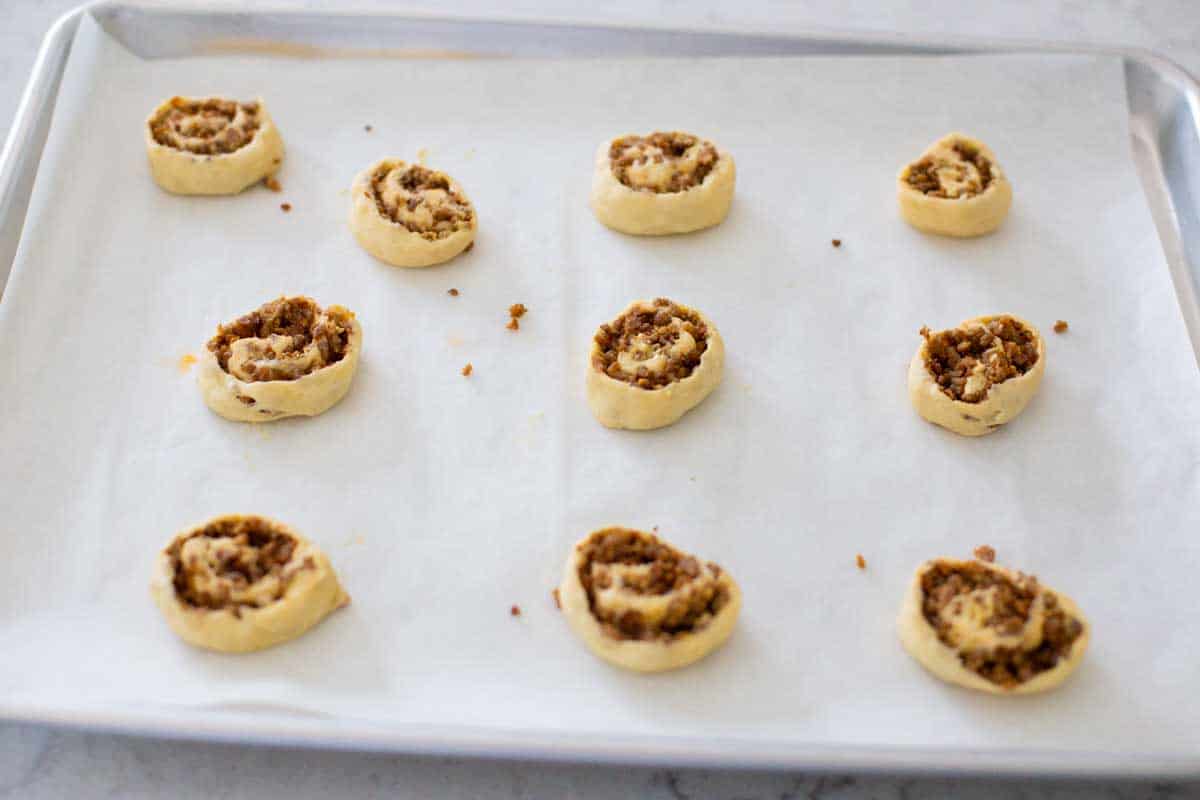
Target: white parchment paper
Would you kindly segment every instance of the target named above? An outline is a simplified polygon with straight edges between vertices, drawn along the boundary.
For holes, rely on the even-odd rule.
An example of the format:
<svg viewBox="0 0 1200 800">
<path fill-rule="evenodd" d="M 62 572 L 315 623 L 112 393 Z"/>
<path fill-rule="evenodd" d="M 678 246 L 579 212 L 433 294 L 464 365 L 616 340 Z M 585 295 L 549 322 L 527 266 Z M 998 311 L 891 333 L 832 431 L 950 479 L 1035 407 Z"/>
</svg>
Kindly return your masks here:
<svg viewBox="0 0 1200 800">
<path fill-rule="evenodd" d="M 759 742 L 984 750 L 1129 751 L 1194 756 L 1198 744 L 1195 573 L 1200 549 L 1200 378 L 1130 155 L 1121 65 L 1099 57 L 662 61 L 334 61 L 231 57 L 142 62 L 84 19 L 68 68 L 18 258 L 0 308 L 0 653 L 0 702 L 11 709 L 159 710 L 176 718 L 197 709 L 263 707 L 388 725 Z M 1062 691 L 1030 700 L 985 697 L 940 685 L 900 650 L 893 620 L 913 567 L 934 554 L 966 555 L 980 543 L 1078 600 L 1094 624 L 1094 648 Z M 169 632 L 148 598 L 152 557 L 178 529 L 230 511 L 277 515 L 327 549 L 354 601 L 300 641 L 260 654 L 232 658 L 188 649 Z M 740 628 L 725 649 L 692 669 L 651 677 L 621 673 L 592 658 L 568 631 L 548 596 L 572 541 L 610 522 L 647 528 L 730 569 L 746 593 Z M 198 351 L 216 325 L 285 292 L 355 308 L 365 328 L 364 360 L 349 397 L 323 417 L 258 427 L 225 422 L 207 410 L 179 358 Z M 724 385 L 677 426 L 651 433 L 610 432 L 592 421 L 582 393 L 589 335 L 633 298 L 660 295 L 698 306 L 720 326 L 730 352 Z M 904 372 L 923 324 L 942 328 L 974 315 L 1010 310 L 1042 326 L 1049 362 L 1040 394 L 1018 421 L 982 441 L 958 438 L 919 420 L 908 405 Z M 712 231 L 664 239 L 626 238 L 597 224 L 586 205 L 593 150 L 604 137 L 665 127 L 698 131 L 736 154 L 738 193 L 728 221 Z M 264 96 L 288 146 L 280 195 L 257 188 L 230 199 L 169 197 L 151 182 L 142 149 L 142 118 L 174 93 Z M 482 220 L 476 249 L 446 266 L 416 272 L 385 267 L 357 248 L 345 224 L 352 176 L 377 157 L 422 155 L 466 186 Z M 1016 187 L 1012 214 L 998 234 L 971 242 L 922 236 L 896 215 L 894 172 L 937 137 L 957 128 L 992 145 Z M 512 302 L 530 307 L 518 334 L 504 329 Z"/>
</svg>

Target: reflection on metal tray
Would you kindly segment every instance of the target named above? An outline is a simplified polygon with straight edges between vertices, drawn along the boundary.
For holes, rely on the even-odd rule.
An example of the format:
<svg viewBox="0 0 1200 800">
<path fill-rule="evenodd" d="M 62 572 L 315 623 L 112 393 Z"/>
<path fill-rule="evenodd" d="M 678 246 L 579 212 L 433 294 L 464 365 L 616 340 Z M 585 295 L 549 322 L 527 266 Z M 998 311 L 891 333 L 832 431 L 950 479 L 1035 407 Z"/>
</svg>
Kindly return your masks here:
<svg viewBox="0 0 1200 800">
<path fill-rule="evenodd" d="M 73 36 L 82 16 L 89 13 L 110 34 L 135 53 L 148 59 L 239 52 L 311 57 L 525 57 L 845 55 L 932 55 L 1008 52 L 1051 53 L 1093 52 L 1124 58 L 1134 156 L 1171 271 L 1180 304 L 1194 347 L 1200 352 L 1200 202 L 1200 97 L 1196 83 L 1179 69 L 1152 54 L 1019 43 L 928 43 L 895 38 L 813 37 L 416 17 L 290 12 L 255 14 L 141 8 L 103 3 L 65 16 L 47 35 L 0 161 L 0 286 L 5 279 L 20 241 L 23 222 Z M 131 710 L 118 729 L 167 735 L 266 740 L 334 746 L 485 754 L 627 760 L 630 741 L 590 741 L 586 747 L 564 742 L 550 753 L 516 735 L 501 749 L 484 733 L 431 729 L 413 735 L 340 720 L 298 717 L 284 723 L 262 721 L 262 715 L 277 720 L 285 713 L 275 709 L 221 707 L 189 718 L 186 725 L 164 726 L 158 718 Z M 849 754 L 815 747 L 802 758 L 783 750 L 763 751 L 752 763 L 824 768 L 922 769 L 920 752 L 903 758 L 891 752 Z M 1028 753 L 999 754 L 980 762 L 992 770 L 1055 772 L 1063 768 L 1052 753 L 1031 760 Z M 703 755 L 691 754 L 686 743 L 659 743 L 654 758 L 683 762 L 712 763 L 719 741 Z M 112 725 L 102 715 L 81 713 L 68 720 L 73 724 Z M 1166 772 L 1172 766 L 1158 763 L 1149 768 Z M 63 722 L 58 718 L 38 717 L 40 722 Z"/>
</svg>

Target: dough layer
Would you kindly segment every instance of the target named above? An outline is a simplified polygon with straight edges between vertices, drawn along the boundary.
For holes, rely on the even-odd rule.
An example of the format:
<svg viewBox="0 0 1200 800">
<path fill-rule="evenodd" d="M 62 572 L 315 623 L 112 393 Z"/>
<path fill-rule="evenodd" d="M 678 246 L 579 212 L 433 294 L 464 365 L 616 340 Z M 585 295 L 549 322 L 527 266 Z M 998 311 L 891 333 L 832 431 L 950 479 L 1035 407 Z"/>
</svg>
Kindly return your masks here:
<svg viewBox="0 0 1200 800">
<path fill-rule="evenodd" d="M 903 647 L 924 667 L 945 682 L 994 694 L 1029 694 L 1049 690 L 1061 684 L 1078 666 L 1090 641 L 1090 627 L 1076 604 L 1069 597 L 1044 587 L 1034 578 L 983 561 L 940 558 L 926 562 L 916 572 L 904 600 L 897 625 Z"/>
<path fill-rule="evenodd" d="M 714 324 L 698 311 L 663 298 L 634 301 L 613 321 L 602 326 L 593 338 L 586 378 L 587 398 L 594 417 L 606 427 L 641 430 L 658 428 L 672 424 L 705 399 L 721 382 L 725 355 L 723 340 Z"/>
<path fill-rule="evenodd" d="M 724 644 L 733 631 L 741 605 L 741 591 L 729 574 L 713 563 L 704 563 L 649 534 L 619 526 L 596 530 L 576 544 L 568 558 L 557 597 L 570 628 L 595 655 L 619 667 L 642 672 L 657 672 L 679 668 L 694 663 Z"/>
<path fill-rule="evenodd" d="M 918 159 L 902 168 L 897 178 L 897 193 L 901 214 L 908 223 L 925 232 L 954 237 L 972 237 L 987 234 L 998 228 L 1007 215 L 1012 199 L 1011 185 L 991 150 L 981 142 L 961 133 L 951 133 L 932 144 Z"/>
<path fill-rule="evenodd" d="M 664 235 L 690 232 L 717 225 L 726 217 L 732 202 L 736 180 L 736 169 L 732 155 L 708 141 L 680 132 L 657 132 L 645 137 L 630 135 L 603 142 L 597 149 L 590 202 L 597 219 L 608 227 L 623 233 L 639 235 Z"/>
<path fill-rule="evenodd" d="M 923 340 L 910 362 L 907 381 L 910 399 L 916 412 L 926 420 L 964 436 L 979 436 L 991 433 L 1020 414 L 1039 388 L 1045 369 L 1045 343 L 1037 329 L 1029 322 L 1010 314 L 979 316 L 965 321 L 952 331 L 956 336 L 965 334 L 988 341 L 985 333 L 995 328 L 1008 337 L 1013 329 L 1036 353 L 1036 361 L 1022 372 L 1000 348 L 1009 346 L 1003 338 L 991 336 L 992 348 L 970 362 L 963 360 L 960 364 L 973 363 L 962 388 L 966 398 L 983 397 L 972 403 L 950 396 L 931 370 L 931 341 L 936 343 L 946 332 L 932 333 L 922 328 Z M 1020 373 L 993 383 L 992 378 L 1014 371 Z M 1020 363 L 1021 353 L 1013 356 Z"/>
<path fill-rule="evenodd" d="M 284 154 L 283 141 L 262 100 L 240 102 L 218 97 L 177 97 L 163 102 L 147 119 L 144 130 L 146 149 L 153 178 L 160 187 L 169 192 L 190 195 L 220 195 L 235 194 L 277 172 L 281 166 Z"/>
<path fill-rule="evenodd" d="M 264 649 L 298 637 L 335 610 L 349 602 L 325 553 L 285 524 L 259 516 L 226 515 L 178 534 L 156 559 L 151 582 L 151 594 L 172 630 L 191 645 L 217 651 L 237 653 Z"/>
<path fill-rule="evenodd" d="M 473 245 L 478 217 L 463 189 L 446 174 L 396 159 L 383 159 L 367 168 L 356 177 L 351 188 L 352 202 L 349 224 L 358 243 L 374 257 L 390 265 L 405 267 L 427 267 L 450 260 Z"/>
<path fill-rule="evenodd" d="M 204 401 L 214 412 L 227 419 L 246 422 L 269 422 L 294 416 L 317 416 L 339 402 L 347 393 L 355 375 L 362 346 L 362 328 L 352 311 L 336 305 L 323 308 L 307 297 L 281 297 L 218 329 L 217 334 L 208 342 L 198 362 L 197 379 Z"/>
</svg>

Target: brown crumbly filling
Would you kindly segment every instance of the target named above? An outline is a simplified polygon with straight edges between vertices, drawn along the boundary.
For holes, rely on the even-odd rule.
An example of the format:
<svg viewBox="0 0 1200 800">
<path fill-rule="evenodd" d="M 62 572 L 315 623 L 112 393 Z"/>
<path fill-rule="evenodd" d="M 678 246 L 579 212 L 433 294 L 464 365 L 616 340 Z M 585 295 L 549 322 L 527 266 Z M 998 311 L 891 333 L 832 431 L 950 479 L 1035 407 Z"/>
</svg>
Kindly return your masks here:
<svg viewBox="0 0 1200 800">
<path fill-rule="evenodd" d="M 417 165 L 395 162 L 379 165 L 371 179 L 371 194 L 380 215 L 431 241 L 447 237 L 459 230 L 470 228 L 474 218 L 474 211 L 468 199 L 446 174 Z"/>
<path fill-rule="evenodd" d="M 661 193 L 681 192 L 701 184 L 717 163 L 719 156 L 714 144 L 689 134 L 676 131 L 672 132 L 656 132 L 646 136 L 627 136 L 614 140 L 610 146 L 609 156 L 614 176 L 623 184 L 633 189 Z M 673 168 L 669 176 L 662 180 L 648 180 L 635 168 L 649 164 L 668 164 Z"/>
<path fill-rule="evenodd" d="M 672 382 L 689 377 L 699 364 L 708 344 L 708 328 L 695 311 L 665 298 L 656 298 L 650 308 L 642 307 L 623 314 L 611 322 L 602 325 L 593 338 L 599 350 L 592 357 L 593 368 L 613 378 L 647 390 L 660 388 Z M 667 361 L 665 369 L 660 372 L 654 372 L 644 366 L 631 373 L 625 370 L 619 362 L 620 352 L 629 352 L 636 341 L 646 345 L 651 353 L 664 355 Z M 671 348 L 680 339 L 681 331 L 688 333 L 695 341 L 695 347 L 679 355 L 672 355 Z M 673 322 L 676 318 L 683 321 L 677 327 Z"/>
<path fill-rule="evenodd" d="M 970 562 L 966 566 L 938 562 L 922 575 L 921 583 L 924 594 L 923 613 L 928 623 L 934 627 L 940 640 L 949 647 L 958 647 L 950 635 L 950 627 L 940 616 L 941 611 L 961 596 L 976 590 L 995 587 L 993 615 L 983 622 L 1004 634 L 1014 635 L 1020 633 L 1029 618 L 1032 606 L 1038 593 L 1044 593 L 1045 616 L 1042 642 L 1033 650 L 999 647 L 984 651 L 970 651 L 959 654 L 963 665 L 992 683 L 1009 688 L 1016 686 L 1053 667 L 1067 654 L 1083 630 L 1082 624 L 1059 609 L 1055 595 L 1041 588 L 1033 576 L 1020 575 L 1016 582 L 981 562 Z"/>
<path fill-rule="evenodd" d="M 956 141 L 952 147 L 956 160 L 934 155 L 927 155 L 910 165 L 906 178 L 907 183 L 914 189 L 932 197 L 960 199 L 980 194 L 989 187 L 993 179 L 991 162 L 975 146 L 963 141 Z M 952 189 L 945 184 L 940 172 L 945 172 L 959 185 Z"/>
<path fill-rule="evenodd" d="M 614 638 L 642 640 L 668 639 L 704 629 L 729 601 L 728 589 L 716 580 L 721 574 L 721 568 L 711 562 L 705 565 L 709 572 L 705 574 L 699 561 L 662 542 L 652 534 L 621 528 L 611 528 L 595 532 L 583 546 L 583 557 L 578 573 L 592 612 L 606 633 Z M 652 626 L 639 611 L 631 609 L 619 613 L 597 607 L 595 589 L 608 587 L 612 578 L 604 573 L 593 575 L 593 567 L 598 564 L 651 565 L 641 576 L 622 576 L 623 587 L 642 595 L 662 595 L 676 591 L 680 595 L 669 603 L 666 616 Z"/>
<path fill-rule="evenodd" d="M 158 144 L 199 155 L 222 155 L 234 152 L 250 143 L 260 126 L 258 102 L 240 102 L 214 97 L 196 101 L 175 97 L 149 122 L 152 137 Z"/>
<path fill-rule="evenodd" d="M 222 369 L 229 372 L 235 343 L 243 339 L 258 340 L 252 343 L 252 357 L 237 365 L 235 376 L 245 381 L 293 380 L 342 360 L 348 349 L 354 313 L 337 306 L 324 309 L 309 297 L 280 297 L 231 322 L 220 325 L 215 336 L 208 341 L 207 347 L 216 357 Z"/>
<path fill-rule="evenodd" d="M 1025 374 L 1035 365 L 1038 359 L 1037 345 L 1034 333 L 1011 316 L 1000 316 L 981 323 L 972 323 L 964 328 L 955 328 L 934 333 L 924 326 L 919 332 L 927 344 L 926 366 L 943 393 L 952 399 L 975 404 L 985 398 L 991 386 Z"/>
<path fill-rule="evenodd" d="M 525 305 L 521 303 L 517 303 L 510 306 L 509 311 L 510 318 L 519 318 L 525 315 L 527 309 Z"/>
<path fill-rule="evenodd" d="M 974 556 L 977 560 L 988 563 L 995 563 L 996 553 L 995 549 L 988 545 L 981 545 L 974 550 Z"/>
<path fill-rule="evenodd" d="M 262 607 L 281 598 L 295 572 L 315 566 L 310 557 L 299 564 L 291 563 L 298 541 L 266 518 L 250 517 L 226 517 L 213 521 L 202 529 L 172 542 L 167 551 L 172 564 L 174 590 L 180 600 L 190 606 L 208 609 Z M 247 591 L 262 581 L 271 581 L 270 591 L 252 594 Z M 190 547 L 189 542 L 206 539 L 200 547 Z"/>
</svg>

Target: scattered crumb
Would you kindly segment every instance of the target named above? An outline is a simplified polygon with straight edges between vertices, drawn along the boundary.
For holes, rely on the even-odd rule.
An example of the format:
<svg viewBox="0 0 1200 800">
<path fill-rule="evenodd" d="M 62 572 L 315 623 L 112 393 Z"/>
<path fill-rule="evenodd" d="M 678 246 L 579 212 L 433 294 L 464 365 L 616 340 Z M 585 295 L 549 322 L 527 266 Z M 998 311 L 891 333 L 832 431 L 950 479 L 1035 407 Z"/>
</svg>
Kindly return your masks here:
<svg viewBox="0 0 1200 800">
<path fill-rule="evenodd" d="M 514 604 L 510 609 L 510 616 L 516 617 L 521 615 L 521 610 L 519 606 Z"/>
<path fill-rule="evenodd" d="M 365 124 L 367 125 L 364 125 L 364 131 L 369 133 L 373 130 L 373 126 L 369 124 Z"/>
<path fill-rule="evenodd" d="M 652 531 L 655 533 L 657 533 L 659 529 L 659 526 L 655 525 L 652 527 Z"/>
<path fill-rule="evenodd" d="M 418 161 L 420 165 L 425 166 L 428 158 L 428 148 L 420 148 L 417 152 Z"/>
<path fill-rule="evenodd" d="M 178 361 L 177 367 L 181 373 L 187 373 L 190 369 L 198 360 L 196 356 L 189 353 L 181 357 Z"/>
<path fill-rule="evenodd" d="M 506 326 L 507 329 L 515 331 L 520 329 L 520 326 L 517 317 L 511 318 Z"/>
<path fill-rule="evenodd" d="M 467 377 L 471 375 L 473 371 L 473 367 L 471 363 L 467 363 L 461 370 L 461 374 L 465 377 Z"/>
<path fill-rule="evenodd" d="M 280 183 L 274 176 L 268 176 L 263 179 L 263 184 L 270 190 L 274 192 L 279 192 L 283 189 Z"/>
<path fill-rule="evenodd" d="M 1070 328 L 1067 322 L 1063 320 L 1057 320 L 1053 327 L 1054 332 L 1060 334 L 1064 333 Z"/>
<path fill-rule="evenodd" d="M 977 547 L 974 551 L 975 558 L 981 561 L 989 563 L 994 563 L 996 556 L 996 552 L 991 546 L 985 545 Z"/>
<path fill-rule="evenodd" d="M 562 607 L 560 597 L 558 586 L 552 589 L 551 594 L 552 598 L 557 609 L 561 610 Z"/>
<path fill-rule="evenodd" d="M 526 305 L 519 303 L 511 305 L 509 311 L 510 317 L 517 318 L 524 316 L 527 311 Z"/>
<path fill-rule="evenodd" d="M 855 560 L 857 567 L 861 570 L 865 570 L 867 565 L 866 561 L 862 554 L 856 554 Z"/>
<path fill-rule="evenodd" d="M 834 238 L 836 239 L 832 239 L 832 246 L 836 248 L 840 248 L 842 244 L 842 240 L 838 239 Z"/>
<path fill-rule="evenodd" d="M 456 297 L 460 295 L 459 289 L 455 288 L 450 288 L 447 293 L 451 296 Z"/>
<path fill-rule="evenodd" d="M 291 212 L 292 208 L 292 204 L 285 202 L 280 205 L 281 210 L 285 213 Z"/>
</svg>

